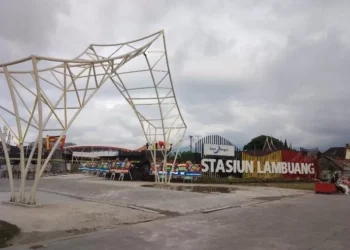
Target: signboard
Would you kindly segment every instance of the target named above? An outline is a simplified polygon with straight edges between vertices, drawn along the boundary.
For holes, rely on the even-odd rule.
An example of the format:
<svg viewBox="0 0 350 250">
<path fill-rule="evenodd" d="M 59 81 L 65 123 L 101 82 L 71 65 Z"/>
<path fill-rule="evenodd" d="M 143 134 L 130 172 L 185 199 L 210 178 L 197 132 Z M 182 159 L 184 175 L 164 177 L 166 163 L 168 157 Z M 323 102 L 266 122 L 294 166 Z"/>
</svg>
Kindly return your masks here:
<svg viewBox="0 0 350 250">
<path fill-rule="evenodd" d="M 60 137 L 61 136 L 51 136 L 47 135 L 46 138 L 46 148 L 47 150 L 51 149 L 51 143 L 55 143 Z M 65 144 L 66 136 L 64 136 L 66 135 L 62 136 L 61 141 L 60 139 L 61 145 L 61 149 L 63 150 Z"/>
<path fill-rule="evenodd" d="M 172 176 L 201 176 L 201 172 L 185 172 L 177 171 L 173 171 L 172 174 Z M 158 175 L 163 175 L 163 171 L 158 171 Z M 154 173 L 151 169 L 150 171 L 150 175 L 154 174 Z M 170 171 L 167 171 L 167 176 L 170 176 Z"/>
<path fill-rule="evenodd" d="M 107 174 L 110 170 L 106 168 L 90 168 L 82 166 L 80 168 L 79 166 L 79 171 L 89 171 L 96 172 L 94 171 L 99 172 L 107 172 Z"/>
<path fill-rule="evenodd" d="M 86 164 L 86 163 L 81 165 L 79 169 L 81 171 L 103 172 L 107 172 L 124 173 L 128 173 L 131 165 L 132 164 L 130 161 L 126 162 L 127 161 L 120 162 L 120 161 L 115 164 L 115 167 L 111 168 L 112 162 L 107 162 L 109 163 L 102 164 L 97 167 L 96 165 Z"/>
<path fill-rule="evenodd" d="M 277 174 L 314 174 L 315 172 L 314 163 L 285 162 L 272 162 L 266 161 L 262 165 L 259 160 L 254 165 L 254 161 L 242 160 L 226 160 L 225 162 L 221 159 L 218 160 L 214 159 L 202 159 L 202 172 L 208 172 L 239 173 L 253 173 L 257 168 L 257 173 L 264 174 L 270 173 Z"/>
<path fill-rule="evenodd" d="M 119 152 L 117 151 L 109 151 L 87 152 L 80 152 L 74 151 L 73 154 L 73 156 L 78 157 L 95 158 L 102 156 L 118 156 L 119 154 Z"/>
<path fill-rule="evenodd" d="M 129 171 L 129 169 L 112 169 L 109 171 L 113 172 L 118 173 L 128 173 Z"/>
<path fill-rule="evenodd" d="M 205 155 L 209 155 L 226 156 L 235 156 L 235 146 L 227 145 L 206 144 L 204 144 L 204 145 L 204 150 L 203 154 Z"/>
<path fill-rule="evenodd" d="M 172 176 L 201 176 L 201 166 L 196 164 L 194 164 L 190 161 L 185 162 L 187 163 L 178 164 L 174 165 L 174 168 L 172 163 L 167 163 L 166 168 L 166 173 L 169 177 L 170 171 L 173 170 L 172 172 Z M 156 165 L 158 172 L 159 175 L 163 175 L 163 164 L 161 163 L 156 164 Z M 151 168 L 149 172 L 150 175 L 154 175 L 156 172 L 155 173 L 155 168 L 153 163 L 151 163 Z"/>
</svg>

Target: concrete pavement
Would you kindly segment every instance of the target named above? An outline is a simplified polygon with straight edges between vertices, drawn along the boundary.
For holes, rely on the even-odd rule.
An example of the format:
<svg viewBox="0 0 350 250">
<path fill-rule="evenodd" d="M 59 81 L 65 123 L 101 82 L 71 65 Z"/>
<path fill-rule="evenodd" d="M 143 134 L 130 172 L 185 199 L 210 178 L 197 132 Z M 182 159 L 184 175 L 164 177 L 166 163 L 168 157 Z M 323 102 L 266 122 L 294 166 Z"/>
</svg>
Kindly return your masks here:
<svg viewBox="0 0 350 250">
<path fill-rule="evenodd" d="M 60 250 L 67 249 L 128 249 L 132 250 L 143 249 L 177 249 L 225 249 L 256 250 L 260 249 L 273 250 L 282 250 L 286 249 L 297 250 L 327 250 L 334 249 L 341 250 L 350 249 L 349 235 L 350 231 L 350 219 L 349 215 L 350 197 L 339 195 L 322 195 L 308 194 L 310 195 L 272 201 L 249 206 L 224 210 L 208 214 L 201 213 L 194 215 L 182 216 L 139 224 L 124 226 L 119 228 L 89 234 L 73 239 L 42 243 L 46 249 Z M 32 245 L 9 248 L 10 249 L 28 249 Z"/>
<path fill-rule="evenodd" d="M 256 198 L 287 197 L 298 195 L 304 195 L 311 192 L 306 191 L 296 190 L 280 189 L 265 187 L 239 187 L 239 189 L 231 193 L 217 193 L 213 194 L 203 193 L 175 191 L 171 190 L 142 187 L 145 182 L 124 182 L 104 180 L 100 178 L 92 177 L 77 176 L 68 177 L 55 178 L 44 178 L 39 188 L 43 191 L 49 191 L 64 195 L 74 195 L 83 199 L 92 200 L 102 202 L 111 202 L 125 206 L 129 205 L 149 209 L 173 213 L 186 214 L 211 209 L 229 206 L 239 206 L 248 203 L 254 202 Z"/>
<path fill-rule="evenodd" d="M 210 194 L 206 193 L 186 192 L 144 187 L 141 185 L 153 183 L 137 182 L 124 182 L 105 180 L 101 178 L 81 175 L 68 175 L 66 176 L 47 177 L 42 179 L 39 186 L 39 190 L 52 193 L 80 199 L 83 200 L 94 201 L 102 203 L 108 203 L 125 207 L 131 206 L 174 214 L 187 214 L 210 209 L 216 209 L 229 206 L 235 207 L 250 203 L 255 202 L 257 198 L 288 197 L 308 194 L 308 191 L 281 189 L 266 187 L 239 187 L 239 189 L 231 193 L 220 193 Z M 3 188 L 7 188 L 7 185 L 2 184 Z"/>
<path fill-rule="evenodd" d="M 179 249 L 314 249 L 349 249 L 348 236 L 350 223 L 349 216 L 350 196 L 334 195 L 316 195 L 308 191 L 291 190 L 266 187 L 241 187 L 232 193 L 218 194 L 195 193 L 142 187 L 145 183 L 112 181 L 80 175 L 63 176 L 42 178 L 40 189 L 38 201 L 50 206 L 42 207 L 44 213 L 38 213 L 41 217 L 41 226 L 37 226 L 35 216 L 36 210 L 16 208 L 19 212 L 0 209 L 3 218 L 19 217 L 17 223 L 28 223 L 21 225 L 28 237 L 22 242 L 33 242 L 29 245 L 18 246 L 11 249 L 28 249 L 32 246 L 38 247 L 42 244 L 49 249 Z M 59 234 L 60 238 L 96 230 L 102 230 L 75 238 L 56 241 L 57 236 L 56 232 L 71 232 L 73 228 L 74 234 Z M 4 199 L 8 191 L 7 180 L 0 179 L 0 196 Z M 27 220 L 20 219 L 23 212 L 33 211 L 31 218 Z M 50 212 L 54 211 L 54 223 L 51 218 L 46 226 L 44 219 Z M 227 209 L 210 213 L 202 213 L 208 209 L 224 207 Z M 48 243 L 32 243 L 36 240 L 51 239 Z M 122 225 L 123 221 L 137 223 L 133 225 Z M 153 221 L 141 223 L 146 217 Z M 55 201 L 54 206 L 47 200 Z M 60 209 L 54 209 L 57 204 Z M 134 211 L 142 209 L 147 211 Z M 113 220 L 108 219 L 115 216 Z M 111 229 L 106 231 L 106 227 Z"/>
</svg>

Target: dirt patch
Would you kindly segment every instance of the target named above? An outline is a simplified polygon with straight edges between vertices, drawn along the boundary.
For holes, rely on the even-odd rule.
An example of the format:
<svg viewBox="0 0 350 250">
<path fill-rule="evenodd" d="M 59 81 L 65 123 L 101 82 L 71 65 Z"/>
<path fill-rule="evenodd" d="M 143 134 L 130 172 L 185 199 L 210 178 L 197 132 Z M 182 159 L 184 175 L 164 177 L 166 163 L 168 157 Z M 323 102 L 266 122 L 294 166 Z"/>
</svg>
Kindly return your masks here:
<svg viewBox="0 0 350 250">
<path fill-rule="evenodd" d="M 201 186 L 189 185 L 191 186 L 183 185 L 172 185 L 146 184 L 147 185 L 142 185 L 142 187 L 156 188 L 161 189 L 171 190 L 180 191 L 190 192 L 205 193 L 231 193 L 238 189 L 236 188 L 232 187 L 228 187 L 208 186 Z"/>
<path fill-rule="evenodd" d="M 30 246 L 29 249 L 39 249 L 47 247 L 44 245 L 33 245 L 35 246 Z"/>
<path fill-rule="evenodd" d="M 9 242 L 10 240 L 20 233 L 20 229 L 15 225 L 12 224 L 5 221 L 0 220 L 0 248 L 4 248 L 12 245 Z"/>
<path fill-rule="evenodd" d="M 13 246 L 27 244 L 34 244 L 28 249 L 37 249 L 46 248 L 46 246 L 38 243 L 47 241 L 52 240 L 57 240 L 81 235 L 93 232 L 100 230 L 110 229 L 119 227 L 123 225 L 130 225 L 144 223 L 149 222 L 155 219 L 151 219 L 149 220 L 139 221 L 120 223 L 122 224 L 111 226 L 107 226 L 95 228 L 91 228 L 71 229 L 59 231 L 41 232 L 37 231 L 21 233 L 15 237 L 11 240 L 9 245 Z M 157 219 L 162 219 L 161 217 Z"/>
</svg>

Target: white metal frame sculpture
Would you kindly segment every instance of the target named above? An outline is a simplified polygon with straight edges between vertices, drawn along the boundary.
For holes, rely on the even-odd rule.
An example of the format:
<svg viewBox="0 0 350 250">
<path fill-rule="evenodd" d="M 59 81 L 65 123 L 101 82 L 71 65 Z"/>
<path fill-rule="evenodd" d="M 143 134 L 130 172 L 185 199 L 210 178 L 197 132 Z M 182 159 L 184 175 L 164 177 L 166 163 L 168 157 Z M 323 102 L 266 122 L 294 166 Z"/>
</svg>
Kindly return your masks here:
<svg viewBox="0 0 350 250">
<path fill-rule="evenodd" d="M 167 145 L 172 144 L 173 148 L 178 147 L 182 141 L 186 130 L 186 125 L 179 109 L 173 85 L 169 67 L 164 31 L 160 31 L 146 37 L 125 43 L 113 44 L 92 44 L 79 56 L 71 60 L 39 56 L 32 56 L 16 61 L 0 65 L 0 79 L 1 93 L 8 91 L 4 98 L 0 97 L 0 119 L 11 131 L 18 143 L 20 155 L 21 182 L 18 195 L 15 191 L 9 155 L 5 149 L 6 163 L 9 175 L 11 194 L 10 201 L 35 205 L 37 188 L 41 177 L 53 153 L 59 144 L 60 140 L 66 133 L 78 115 L 96 93 L 107 81 L 111 81 L 130 105 L 136 114 L 149 145 L 162 140 Z M 53 133 L 60 136 L 46 159 L 42 161 L 43 143 L 44 133 Z M 37 162 L 35 179 L 28 197 L 25 192 L 26 176 L 35 152 L 37 152 Z M 24 143 L 31 139 L 35 142 L 28 158 L 25 158 Z M 161 149 L 164 159 L 165 168 L 170 148 L 166 147 Z M 147 74 L 133 80 L 129 80 L 124 77 L 143 73 Z M 6 147 L 2 131 L 0 131 L 2 146 Z M 154 163 L 156 159 L 156 151 L 151 150 Z M 155 107 L 157 112 L 151 111 L 151 107 Z M 137 67 L 132 71 L 131 66 Z M 23 69 L 28 65 L 30 69 Z M 155 181 L 159 181 L 158 175 Z M 166 182 L 167 178 L 161 179 Z"/>
</svg>

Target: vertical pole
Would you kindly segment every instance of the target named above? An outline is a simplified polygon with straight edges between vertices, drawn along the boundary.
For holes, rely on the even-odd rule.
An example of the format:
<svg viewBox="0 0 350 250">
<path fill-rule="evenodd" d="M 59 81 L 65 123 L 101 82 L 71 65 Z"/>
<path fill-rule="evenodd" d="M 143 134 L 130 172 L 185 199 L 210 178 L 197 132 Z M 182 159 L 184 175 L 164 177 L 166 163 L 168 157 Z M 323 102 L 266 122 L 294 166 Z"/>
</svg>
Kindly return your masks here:
<svg viewBox="0 0 350 250">
<path fill-rule="evenodd" d="M 67 66 L 65 62 L 64 65 L 63 77 L 64 81 L 63 93 L 64 101 L 64 123 L 65 129 L 67 129 L 67 125 L 68 121 L 67 116 L 67 81 L 66 70 Z"/>
<path fill-rule="evenodd" d="M 21 184 L 19 192 L 20 192 L 20 198 L 23 198 L 23 194 L 22 187 L 24 184 L 25 178 L 23 178 L 24 172 L 25 172 L 24 165 L 24 159 L 23 142 L 24 140 L 22 132 L 22 128 L 21 124 L 19 111 L 17 103 L 13 85 L 12 80 L 8 71 L 7 67 L 3 67 L 3 68 L 6 78 L 8 85 L 9 90 L 11 97 L 15 115 L 16 119 L 16 123 L 18 134 L 18 142 L 20 146 L 20 158 L 21 178 Z"/>
<path fill-rule="evenodd" d="M 35 204 L 36 202 L 35 200 L 38 183 L 39 183 L 42 157 L 43 143 L 42 139 L 43 137 L 43 119 L 42 104 L 41 89 L 39 81 L 36 58 L 33 55 L 32 59 L 32 63 L 34 71 L 35 81 L 36 85 L 37 97 L 38 119 L 38 144 L 37 163 L 35 177 L 30 196 L 28 203 L 31 204 Z"/>
<path fill-rule="evenodd" d="M 25 162 L 24 149 L 23 142 L 21 142 L 19 146 L 20 146 L 20 159 L 21 177 L 21 181 L 19 191 L 19 202 L 21 203 L 25 203 L 25 183 L 26 179 Z"/>
<path fill-rule="evenodd" d="M 8 152 L 7 147 L 4 136 L 2 132 L 2 130 L 0 126 L 0 137 L 5 158 L 6 162 L 7 169 L 9 178 L 10 186 L 10 190 L 11 194 L 10 201 L 13 202 L 15 201 L 15 193 L 14 189 L 13 176 L 12 167 L 10 163 L 10 160 Z"/>
<path fill-rule="evenodd" d="M 27 162 L 25 170 L 25 176 L 27 176 L 27 173 L 31 164 L 32 159 L 34 154 L 37 147 L 38 141 L 38 137 L 37 139 L 32 147 L 31 152 L 28 159 L 27 158 Z"/>
<path fill-rule="evenodd" d="M 192 148 L 193 136 L 191 135 L 189 136 L 190 140 L 190 152 L 192 152 Z"/>
<path fill-rule="evenodd" d="M 179 146 L 176 152 L 174 160 L 172 166 L 170 173 L 169 179 L 168 182 L 169 184 L 171 182 L 172 174 L 172 173 L 174 170 L 174 166 L 176 162 L 180 147 Z"/>
<path fill-rule="evenodd" d="M 159 178 L 158 171 L 156 164 L 156 155 L 157 151 L 156 153 L 156 148 L 155 146 L 156 142 L 154 142 L 153 147 L 154 152 L 153 154 L 153 158 L 155 173 L 155 182 L 159 182 Z"/>
<path fill-rule="evenodd" d="M 40 179 L 40 178 L 46 168 L 46 167 L 52 156 L 56 150 L 58 146 L 61 141 L 61 140 L 66 132 L 65 130 L 63 131 L 62 131 L 60 136 L 59 137 L 59 138 L 55 143 L 51 150 L 50 151 L 50 152 L 45 160 L 45 161 L 42 166 L 39 173 L 39 181 Z"/>
<path fill-rule="evenodd" d="M 163 180 L 162 182 L 166 183 L 167 181 L 167 156 L 166 152 L 162 155 L 164 155 L 163 172 Z"/>
<path fill-rule="evenodd" d="M 165 133 L 164 118 L 161 103 L 159 94 L 156 82 L 155 81 L 155 80 L 151 65 L 150 64 L 147 56 L 145 52 L 144 55 L 149 69 L 154 87 L 157 98 L 159 111 L 161 119 L 162 129 L 163 138 L 163 142 L 166 143 L 166 137 Z M 166 177 L 166 172 L 164 172 L 165 165 L 163 162 L 162 182 L 164 182 L 164 180 Z M 164 161 L 166 161 L 166 155 L 164 158 Z M 156 132 L 155 134 L 157 134 Z"/>
</svg>

